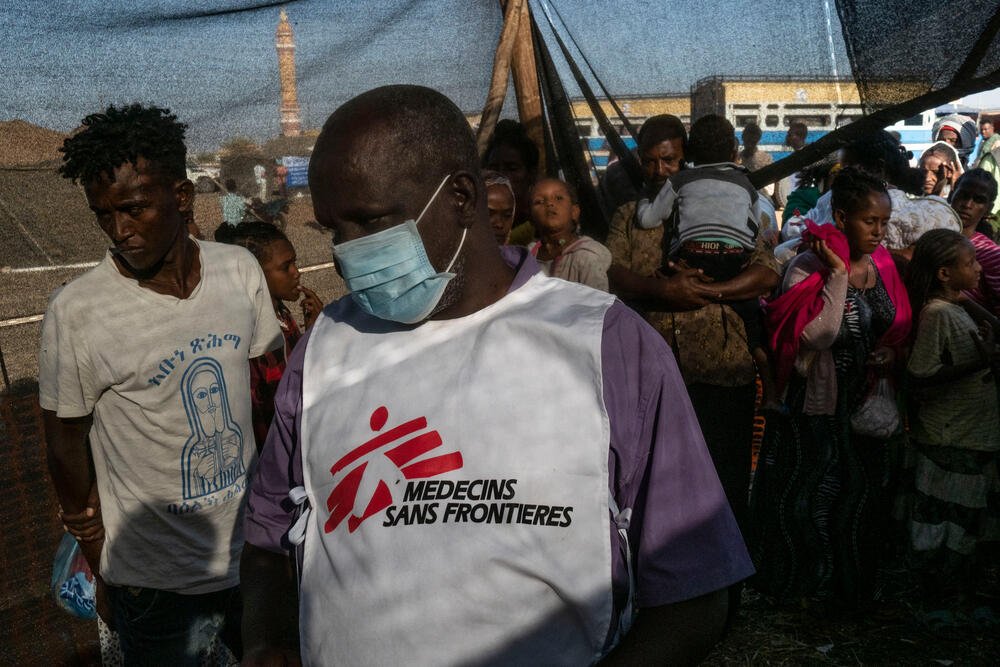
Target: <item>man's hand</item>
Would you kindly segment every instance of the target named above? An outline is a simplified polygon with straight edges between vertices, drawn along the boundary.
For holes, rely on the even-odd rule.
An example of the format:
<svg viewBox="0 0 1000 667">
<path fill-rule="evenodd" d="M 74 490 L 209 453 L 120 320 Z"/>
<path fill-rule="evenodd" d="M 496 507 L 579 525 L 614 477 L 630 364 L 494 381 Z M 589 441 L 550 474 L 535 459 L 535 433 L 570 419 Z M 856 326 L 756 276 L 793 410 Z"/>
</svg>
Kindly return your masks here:
<svg viewBox="0 0 1000 667">
<path fill-rule="evenodd" d="M 105 537 L 99 494 L 97 484 L 94 482 L 87 500 L 86 509 L 77 513 L 68 513 L 61 511 L 59 516 L 65 528 L 78 542 L 81 552 L 87 561 L 95 578 L 95 596 L 96 610 L 99 616 L 110 628 L 114 629 L 114 621 L 105 583 L 99 572 L 101 554 Z"/>
<path fill-rule="evenodd" d="M 270 552 L 246 542 L 243 550 L 240 567 L 240 576 L 244 607 L 242 623 L 244 654 L 243 665 L 299 665 L 296 649 L 298 638 L 298 612 L 296 583 L 290 559 L 287 555 Z"/>
<path fill-rule="evenodd" d="M 105 535 L 103 523 L 99 510 L 88 507 L 84 512 L 73 514 L 61 512 L 59 516 L 65 529 L 76 539 L 83 542 L 91 542 L 103 539 Z"/>
<path fill-rule="evenodd" d="M 86 506 L 83 512 L 71 513 L 61 511 L 59 517 L 67 531 L 80 542 L 95 542 L 103 540 L 105 536 L 100 504 L 100 500 L 97 485 L 93 484 Z"/>
<path fill-rule="evenodd" d="M 614 263 L 607 272 L 613 292 L 622 298 L 635 300 L 642 303 L 645 309 L 667 312 L 692 311 L 713 303 L 751 299 L 770 293 L 780 280 L 780 276 L 766 266 L 752 265 L 735 278 L 722 282 L 714 282 L 700 270 L 689 268 L 679 264 L 669 263 L 665 272 L 657 271 L 655 275 L 641 275 Z"/>
<path fill-rule="evenodd" d="M 978 325 L 978 329 L 979 335 L 986 347 L 990 349 L 995 348 L 996 341 L 994 328 L 987 322 L 980 322 Z"/>
<path fill-rule="evenodd" d="M 673 272 L 668 274 L 656 272 L 658 299 L 670 307 L 665 310 L 689 311 L 697 309 L 707 305 L 718 299 L 721 295 L 711 287 L 711 282 L 700 269 L 684 268 L 672 264 L 667 267 Z"/>
</svg>

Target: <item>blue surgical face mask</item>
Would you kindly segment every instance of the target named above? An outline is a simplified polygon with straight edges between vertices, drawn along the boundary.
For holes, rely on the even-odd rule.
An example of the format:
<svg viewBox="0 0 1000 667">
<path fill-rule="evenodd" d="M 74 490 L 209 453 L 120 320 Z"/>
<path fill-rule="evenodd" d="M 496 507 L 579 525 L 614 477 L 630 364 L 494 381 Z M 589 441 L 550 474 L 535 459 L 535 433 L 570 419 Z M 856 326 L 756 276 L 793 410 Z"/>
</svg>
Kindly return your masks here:
<svg viewBox="0 0 1000 667">
<path fill-rule="evenodd" d="M 377 318 L 408 324 L 420 323 L 432 314 L 454 274 L 449 272 L 457 259 L 466 238 L 467 228 L 463 230 L 459 245 L 444 271 L 439 273 L 434 271 L 416 227 L 449 178 L 450 173 L 441 182 L 417 218 L 374 234 L 334 245 L 333 250 L 343 277 L 356 304 L 364 311 Z"/>
</svg>

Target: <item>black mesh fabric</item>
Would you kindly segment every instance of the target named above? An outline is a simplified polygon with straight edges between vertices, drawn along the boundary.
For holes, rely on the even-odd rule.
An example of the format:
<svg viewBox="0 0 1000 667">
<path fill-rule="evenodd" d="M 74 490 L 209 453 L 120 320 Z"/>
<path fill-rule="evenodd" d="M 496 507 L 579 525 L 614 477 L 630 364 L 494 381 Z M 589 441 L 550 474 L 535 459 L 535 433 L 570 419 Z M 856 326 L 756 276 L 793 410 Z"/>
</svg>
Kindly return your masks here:
<svg viewBox="0 0 1000 667">
<path fill-rule="evenodd" d="M 996 34 L 997 15 L 1000 10 L 1000 0 L 955 0 L 948 2 L 937 0 L 837 0 L 837 6 L 852 71 L 867 111 L 899 103 L 928 92 L 941 90 L 969 78 L 986 76 L 1000 69 L 1000 42 Z M 993 35 L 984 48 L 976 49 L 984 32 L 988 39 L 991 31 Z M 971 57 L 973 67 L 960 76 L 963 67 Z"/>
<path fill-rule="evenodd" d="M 0 67 L 8 94 L 0 98 L 0 121 L 20 119 L 34 126 L 67 134 L 83 117 L 112 103 L 144 102 L 169 107 L 190 127 L 186 138 L 192 153 L 218 151 L 228 140 L 246 137 L 263 145 L 279 136 L 281 96 L 275 38 L 280 8 L 286 9 L 295 39 L 295 77 L 303 133 L 313 137 L 331 111 L 349 98 L 369 88 L 390 83 L 417 83 L 440 89 L 474 119 L 485 101 L 503 16 L 499 0 L 385 0 L 363 3 L 256 0 L 64 0 L 50 3 L 10 0 L 0 5 L 0 40 L 6 45 Z M 955 92 L 943 102 L 1000 85 L 1000 0 L 788 0 L 765 7 L 755 0 L 702 0 L 698 2 L 649 2 L 645 0 L 529 0 L 569 99 L 583 97 L 541 13 L 548 7 L 594 91 L 600 90 L 596 74 L 618 100 L 687 96 L 697 82 L 710 77 L 783 81 L 839 80 L 853 76 L 867 113 L 936 91 Z M 0 135 L 0 166 L 58 160 L 59 154 L 38 144 L 29 149 Z M 636 125 L 654 111 L 637 111 L 635 102 L 627 113 Z M 501 115 L 517 116 L 511 91 Z M 844 93 L 855 100 L 849 78 Z M 935 98 L 920 110 L 944 103 Z"/>
</svg>

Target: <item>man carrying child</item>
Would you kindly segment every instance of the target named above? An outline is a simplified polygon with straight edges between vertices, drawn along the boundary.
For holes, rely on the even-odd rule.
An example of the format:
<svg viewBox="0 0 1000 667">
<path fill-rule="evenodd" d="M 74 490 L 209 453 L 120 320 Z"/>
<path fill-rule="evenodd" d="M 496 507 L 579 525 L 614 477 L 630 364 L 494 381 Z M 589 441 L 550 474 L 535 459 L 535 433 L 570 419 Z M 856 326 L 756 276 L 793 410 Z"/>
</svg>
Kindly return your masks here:
<svg viewBox="0 0 1000 667">
<path fill-rule="evenodd" d="M 773 255 L 751 223 L 763 228 L 763 219 L 755 217 L 752 188 L 748 190 L 737 183 L 746 173 L 726 164 L 735 158 L 736 142 L 732 126 L 719 117 L 705 117 L 694 124 L 690 142 L 677 118 L 663 115 L 648 119 L 638 134 L 638 151 L 648 186 L 662 185 L 662 193 L 684 200 L 674 217 L 674 205 L 664 207 L 666 215 L 656 216 L 656 202 L 646 204 L 652 211 L 652 227 L 644 229 L 639 223 L 635 201 L 620 207 L 613 217 L 607 243 L 614 259 L 609 275 L 612 291 L 640 310 L 673 348 L 714 464 L 740 526 L 745 520 L 750 473 L 756 366 L 763 366 L 764 357 L 755 360 L 749 351 L 746 321 L 756 327 L 756 316 L 741 318 L 732 306 L 742 302 L 755 308 L 758 297 L 770 293 L 780 279 Z M 669 261 L 678 217 L 687 217 L 692 228 L 697 219 L 687 215 L 699 188 L 715 192 L 714 198 L 696 206 L 716 220 L 733 220 L 732 235 L 725 225 L 708 237 L 719 248 L 737 246 L 728 272 L 712 271 L 712 253 L 685 256 L 698 266 Z M 692 148 L 704 170 L 675 168 L 691 159 Z M 724 242 L 738 233 L 751 239 L 749 244 Z M 672 156 L 672 168 L 661 168 L 663 153 Z M 728 180 L 707 178 L 717 173 Z M 667 216 L 667 225 L 658 222 Z M 731 256 L 720 252 L 719 259 Z"/>
<path fill-rule="evenodd" d="M 687 146 L 687 159 L 694 166 L 675 175 L 660 188 L 653 201 L 643 198 L 638 201 L 637 222 L 642 229 L 656 228 L 671 219 L 669 230 L 664 237 L 665 256 L 662 271 L 669 272 L 671 263 L 701 270 L 712 281 L 719 282 L 734 279 L 749 265 L 760 229 L 761 213 L 758 194 L 749 180 L 746 169 L 735 163 L 738 147 L 733 127 L 724 117 L 708 114 L 697 120 L 692 127 Z M 748 346 L 759 371 L 767 369 L 767 357 L 763 347 L 763 334 L 759 297 L 726 302 L 743 320 Z"/>
</svg>

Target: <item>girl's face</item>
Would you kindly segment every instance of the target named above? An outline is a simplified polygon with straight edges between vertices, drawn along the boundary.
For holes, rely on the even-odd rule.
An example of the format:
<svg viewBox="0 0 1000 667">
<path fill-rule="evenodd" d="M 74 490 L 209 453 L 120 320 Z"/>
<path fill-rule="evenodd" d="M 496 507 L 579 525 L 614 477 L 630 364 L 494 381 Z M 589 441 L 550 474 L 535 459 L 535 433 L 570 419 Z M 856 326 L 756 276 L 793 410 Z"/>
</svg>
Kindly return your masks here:
<svg viewBox="0 0 1000 667">
<path fill-rule="evenodd" d="M 300 275 L 296 263 L 296 253 L 291 244 L 285 240 L 277 240 L 268 245 L 269 257 L 261 264 L 268 288 L 272 298 L 284 301 L 295 301 L 300 297 L 299 286 Z"/>
<path fill-rule="evenodd" d="M 540 232 L 556 233 L 574 230 L 580 212 L 577 204 L 573 203 L 569 190 L 564 182 L 556 179 L 544 179 L 536 184 L 531 193 L 530 208 L 531 220 Z"/>
<path fill-rule="evenodd" d="M 869 254 L 875 251 L 885 237 L 886 228 L 891 212 L 891 202 L 888 195 L 882 192 L 869 192 L 866 199 L 859 205 L 855 211 L 848 213 L 839 209 L 833 213 L 838 228 L 846 235 L 852 255 L 860 255 Z"/>
<path fill-rule="evenodd" d="M 947 286 L 957 291 L 970 290 L 975 288 L 979 285 L 981 273 L 981 267 L 976 259 L 975 250 L 971 243 L 967 241 L 961 247 L 954 265 L 946 268 L 948 272 L 941 277 L 947 276 Z"/>
<path fill-rule="evenodd" d="M 991 209 L 992 201 L 989 197 L 990 193 L 986 183 L 965 179 L 953 193 L 951 199 L 951 205 L 959 216 L 965 229 L 974 228 L 987 216 Z"/>
</svg>

